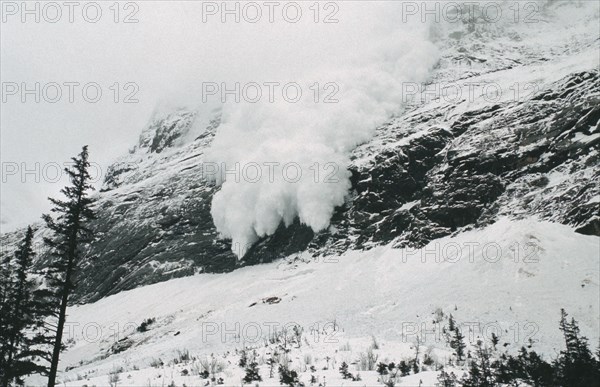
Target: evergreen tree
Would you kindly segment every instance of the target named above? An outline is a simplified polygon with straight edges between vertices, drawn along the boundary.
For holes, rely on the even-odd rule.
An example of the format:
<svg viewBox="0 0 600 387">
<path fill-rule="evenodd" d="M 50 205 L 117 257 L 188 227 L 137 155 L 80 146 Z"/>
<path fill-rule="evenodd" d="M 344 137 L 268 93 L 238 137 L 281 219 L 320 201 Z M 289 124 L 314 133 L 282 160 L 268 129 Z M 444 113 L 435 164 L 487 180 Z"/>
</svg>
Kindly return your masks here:
<svg viewBox="0 0 600 387">
<path fill-rule="evenodd" d="M 442 369 L 437 379 L 440 387 L 456 387 L 458 382 L 456 375 L 452 372 L 449 374 Z"/>
<path fill-rule="evenodd" d="M 46 373 L 48 368 L 35 362 L 38 357 L 47 358 L 49 354 L 44 346 L 49 340 L 43 328 L 44 320 L 51 312 L 46 303 L 38 298 L 43 295 L 42 291 L 36 291 L 34 282 L 30 277 L 30 271 L 34 254 L 32 246 L 33 242 L 33 229 L 28 227 L 24 239 L 14 255 L 14 273 L 9 289 L 4 292 L 3 308 L 4 322 L 1 347 L 1 377 L 0 382 L 2 386 L 7 386 L 14 380 L 18 385 L 23 383 L 22 377 L 34 373 Z"/>
<path fill-rule="evenodd" d="M 246 384 L 252 383 L 254 381 L 262 381 L 262 377 L 260 376 L 258 368 L 258 363 L 257 365 L 256 361 L 251 361 L 247 366 L 245 370 L 246 374 L 243 379 Z"/>
<path fill-rule="evenodd" d="M 455 350 L 457 357 L 458 360 L 461 361 L 463 360 L 465 353 L 466 344 L 464 342 L 464 335 L 463 335 L 458 327 L 456 327 L 454 331 L 454 337 L 451 339 L 450 346 Z"/>
<path fill-rule="evenodd" d="M 451 313 L 449 316 L 449 329 L 450 331 L 454 331 L 456 329 L 456 325 L 453 317 Z"/>
<path fill-rule="evenodd" d="M 242 349 L 241 352 L 240 356 L 239 365 L 241 367 L 246 367 L 248 363 L 248 359 L 246 349 Z"/>
<path fill-rule="evenodd" d="M 411 366 L 411 364 L 410 364 L 404 360 L 400 361 L 400 362 L 398 367 L 402 376 L 406 376 L 410 374 Z"/>
<path fill-rule="evenodd" d="M 560 329 L 563 333 L 566 346 L 565 350 L 561 351 L 558 358 L 551 364 L 542 359 L 542 357 L 535 352 L 522 347 L 517 356 L 502 354 L 498 360 L 492 360 L 492 351 L 485 347 L 479 341 L 473 358 L 470 363 L 468 373 L 459 383 L 464 387 L 480 387 L 500 385 L 520 385 L 525 384 L 534 387 L 541 387 L 558 386 L 565 387 L 596 386 L 600 380 L 600 356 L 594 357 L 589 347 L 587 337 L 581 336 L 578 324 L 574 319 L 569 320 L 566 312 L 561 309 Z M 448 375 L 440 375 L 439 382 L 446 382 Z"/>
<path fill-rule="evenodd" d="M 496 386 L 494 373 L 491 364 L 491 352 L 485 347 L 481 341 L 478 341 L 474 359 L 471 362 L 469 369 L 469 375 L 462 379 L 462 387 L 492 387 Z"/>
<path fill-rule="evenodd" d="M 4 384 L 3 382 L 5 379 L 8 367 L 7 362 L 8 352 L 10 340 L 10 333 L 12 329 L 10 315 L 11 317 L 11 309 L 10 296 L 15 282 L 14 279 L 14 270 L 11 257 L 10 255 L 6 255 L 3 259 L 0 268 L 0 383 Z"/>
<path fill-rule="evenodd" d="M 341 376 L 342 374 L 343 379 L 352 379 L 352 375 L 349 371 L 348 369 L 348 365 L 346 362 L 342 362 L 342 363 L 339 369 Z"/>
<path fill-rule="evenodd" d="M 14 269 L 12 268 L 11 255 L 6 255 L 2 260 L 0 267 L 0 380 L 3 380 L 4 373 L 6 369 L 5 362 L 5 358 L 9 339 L 10 307 L 9 301 L 8 299 L 14 283 L 13 278 Z"/>
<path fill-rule="evenodd" d="M 519 381 L 525 382 L 529 385 L 536 387 L 549 386 L 556 385 L 552 365 L 545 361 L 534 351 L 528 352 L 526 348 L 522 347 L 517 357 L 509 356 L 504 355 L 501 360 L 496 373 L 496 379 L 497 383 L 506 384 L 510 384 Z"/>
<path fill-rule="evenodd" d="M 493 331 L 491 335 L 491 340 L 494 351 L 495 350 L 497 349 L 497 345 L 499 342 L 499 338 Z"/>
<path fill-rule="evenodd" d="M 33 230 L 29 227 L 21 244 L 15 252 L 14 257 L 15 265 L 13 269 L 14 275 L 9 276 L 9 288 L 6 292 L 4 298 L 6 318 L 4 329 L 5 329 L 2 354 L 3 362 L 3 377 L 1 381 L 1 386 L 7 386 L 16 377 L 14 368 L 15 364 L 15 357 L 18 347 L 22 344 L 21 341 L 25 328 L 22 314 L 27 313 L 26 308 L 26 303 L 29 296 L 25 293 L 28 291 L 27 276 L 27 272 L 34 254 L 32 248 Z"/>
<path fill-rule="evenodd" d="M 280 382 L 283 386 L 284 385 L 292 387 L 296 386 L 299 382 L 298 374 L 295 370 L 291 370 L 285 365 L 280 364 L 279 366 Z"/>
<path fill-rule="evenodd" d="M 56 328 L 48 382 L 48 387 L 54 387 L 56 380 L 60 353 L 63 348 L 62 338 L 66 315 L 66 310 L 69 298 L 76 285 L 75 279 L 77 266 L 81 257 L 81 245 L 91 239 L 91 231 L 87 226 L 87 222 L 95 217 L 94 213 L 91 207 L 93 201 L 87 194 L 88 190 L 93 189 L 90 183 L 89 167 L 87 146 L 84 146 L 80 154 L 73 159 L 74 165 L 70 168 L 65 168 L 71 184 L 60 191 L 66 198 L 65 200 L 49 199 L 54 206 L 51 211 L 57 214 L 56 219 L 47 214 L 43 216 L 47 226 L 54 234 L 52 238 L 45 238 L 44 241 L 51 250 L 54 259 L 50 265 L 48 273 L 48 278 L 55 300 L 58 305 L 58 319 Z"/>
<path fill-rule="evenodd" d="M 388 373 L 388 365 L 382 362 L 379 362 L 377 366 L 377 371 L 380 376 L 387 375 Z"/>
<path fill-rule="evenodd" d="M 577 322 L 572 318 L 569 323 L 568 316 L 564 309 L 561 309 L 560 329 L 565 339 L 566 349 L 561 352 L 559 357 L 555 362 L 555 367 L 558 381 L 561 385 L 569 387 L 573 386 L 594 385 L 600 378 L 600 362 L 594 358 L 589 348 L 588 339 L 580 334 L 580 330 Z"/>
</svg>

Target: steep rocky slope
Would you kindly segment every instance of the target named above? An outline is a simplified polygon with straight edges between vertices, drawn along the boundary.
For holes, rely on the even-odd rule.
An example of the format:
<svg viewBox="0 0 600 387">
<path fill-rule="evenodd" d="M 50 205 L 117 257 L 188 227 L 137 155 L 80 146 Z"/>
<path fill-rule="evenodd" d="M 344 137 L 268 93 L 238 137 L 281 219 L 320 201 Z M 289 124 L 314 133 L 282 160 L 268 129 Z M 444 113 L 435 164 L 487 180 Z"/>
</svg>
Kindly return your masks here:
<svg viewBox="0 0 600 387">
<path fill-rule="evenodd" d="M 438 43 L 443 55 L 428 87 L 439 91 L 407 95 L 407 102 L 392 120 L 378 128 L 375 138 L 354 150 L 352 157 L 352 189 L 344 205 L 338 208 L 327 231 L 317 234 L 297 222 L 288 227 L 280 226 L 274 235 L 261 239 L 239 262 L 228 242 L 220 239 L 210 215 L 211 197 L 218 189 L 203 177 L 203 156 L 220 125 L 219 111 L 202 115 L 190 108 L 156 115 L 142 132 L 138 145 L 110 167 L 97 201 L 96 239 L 88 246 L 79 279 L 76 302 L 88 302 L 138 286 L 201 272 L 222 272 L 258 262 L 266 262 L 306 250 L 315 256 L 341 253 L 351 249 L 365 249 L 391 242 L 396 246 L 420 247 L 434 239 L 493 223 L 502 215 L 518 218 L 532 216 L 572 226 L 578 233 L 600 236 L 599 200 L 600 94 L 598 63 L 598 15 L 591 14 L 579 20 L 563 20 L 557 14 L 536 25 L 480 26 L 473 31 L 462 26 L 440 27 Z M 3 254 L 9 254 L 21 232 L 2 235 Z M 42 247 L 37 265 L 43 268 L 46 258 Z M 38 241 L 46 231 L 42 226 L 37 233 Z"/>
</svg>

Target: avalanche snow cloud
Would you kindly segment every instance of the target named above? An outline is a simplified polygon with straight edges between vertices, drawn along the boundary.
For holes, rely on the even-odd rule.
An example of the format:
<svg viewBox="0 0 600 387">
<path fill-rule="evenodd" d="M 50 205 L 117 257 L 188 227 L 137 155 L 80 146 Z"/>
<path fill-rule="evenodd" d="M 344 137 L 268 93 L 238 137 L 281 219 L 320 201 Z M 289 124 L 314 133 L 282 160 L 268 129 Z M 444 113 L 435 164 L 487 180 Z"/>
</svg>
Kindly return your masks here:
<svg viewBox="0 0 600 387">
<path fill-rule="evenodd" d="M 222 121 L 206 159 L 216 169 L 215 180 L 222 187 L 213 198 L 211 212 L 215 225 L 223 237 L 232 239 L 232 251 L 242 257 L 248 247 L 261 237 L 273 234 L 281 223 L 289 225 L 297 218 L 316 232 L 327 229 L 335 207 L 341 205 L 350 187 L 349 152 L 359 144 L 369 140 L 377 127 L 402 107 L 403 82 L 424 82 L 438 59 L 437 49 L 429 39 L 429 25 L 419 22 L 402 22 L 401 5 L 396 2 L 371 3 L 347 2 L 340 7 L 339 25 L 334 26 L 324 34 L 308 35 L 301 45 L 323 47 L 323 40 L 332 43 L 315 58 L 295 57 L 278 58 L 280 63 L 265 63 L 269 68 L 295 66 L 299 63 L 306 64 L 292 79 L 274 79 L 282 84 L 293 82 L 299 86 L 288 89 L 287 99 L 274 92 L 272 102 L 264 98 L 255 103 L 243 99 L 238 103 L 226 101 L 223 108 Z M 296 102 L 289 102 L 296 99 L 298 88 L 303 96 Z"/>
</svg>

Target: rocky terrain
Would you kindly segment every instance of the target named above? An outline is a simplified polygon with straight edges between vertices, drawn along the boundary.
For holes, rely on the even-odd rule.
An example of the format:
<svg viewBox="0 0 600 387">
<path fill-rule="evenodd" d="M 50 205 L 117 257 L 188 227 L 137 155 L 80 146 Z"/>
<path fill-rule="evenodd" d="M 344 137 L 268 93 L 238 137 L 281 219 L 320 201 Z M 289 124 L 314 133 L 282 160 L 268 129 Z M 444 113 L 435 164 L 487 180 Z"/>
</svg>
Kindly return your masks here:
<svg viewBox="0 0 600 387">
<path fill-rule="evenodd" d="M 140 136 L 139 143 L 109 168 L 104 184 L 97 194 L 96 240 L 88 246 L 82 264 L 75 302 L 84 303 L 140 286 L 199 273 L 227 272 L 245 265 L 267 262 L 306 250 L 313 256 L 331 255 L 354 249 L 367 249 L 390 243 L 397 247 L 421 247 L 435 239 L 492 224 L 502 215 L 516 218 L 533 217 L 571 226 L 580 234 L 600 236 L 599 198 L 600 158 L 600 96 L 597 15 L 589 15 L 585 21 L 564 21 L 562 31 L 547 21 L 531 26 L 453 26 L 438 30 L 437 43 L 443 54 L 428 87 L 439 88 L 436 96 L 426 92 L 411 95 L 395 117 L 377 129 L 375 138 L 352 151 L 352 189 L 344 205 L 336 210 L 328 230 L 317 234 L 297 221 L 286 229 L 282 224 L 275 234 L 258 241 L 240 261 L 232 252 L 229 241 L 220 239 L 210 214 L 211 198 L 219 188 L 204 178 L 202 159 L 220 125 L 219 111 L 205 117 L 190 108 L 155 115 Z M 2 235 L 2 254 L 10 254 L 22 231 Z M 47 258 L 41 246 L 36 266 L 43 269 Z M 40 225 L 36 235 L 39 243 L 46 230 Z M 482 89 L 491 83 L 495 86 L 483 93 Z M 551 32 L 556 39 L 541 39 Z M 453 92 L 442 96 L 441 89 Z M 549 20 L 558 16 L 544 15 Z"/>
</svg>

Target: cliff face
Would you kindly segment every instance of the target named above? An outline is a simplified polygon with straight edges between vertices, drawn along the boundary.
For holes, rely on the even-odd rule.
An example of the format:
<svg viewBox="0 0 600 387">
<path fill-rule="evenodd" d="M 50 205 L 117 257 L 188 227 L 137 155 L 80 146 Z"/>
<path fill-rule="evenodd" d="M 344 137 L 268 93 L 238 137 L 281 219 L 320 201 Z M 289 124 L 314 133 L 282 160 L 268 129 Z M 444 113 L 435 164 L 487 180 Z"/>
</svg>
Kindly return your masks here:
<svg viewBox="0 0 600 387">
<path fill-rule="evenodd" d="M 344 205 L 336 210 L 328 230 L 318 234 L 297 222 L 286 228 L 282 225 L 273 235 L 262 239 L 239 262 L 228 242 L 220 239 L 210 214 L 211 197 L 219 189 L 203 179 L 202 160 L 220 124 L 220 113 L 201 118 L 196 111 L 184 109 L 154 117 L 131 152 L 111 166 L 97 200 L 96 240 L 87 247 L 80 274 L 76 302 L 89 302 L 123 290 L 200 272 L 224 272 L 243 265 L 271 261 L 306 249 L 315 255 L 336 254 L 352 249 L 366 249 L 391 242 L 396 246 L 420 247 L 437 238 L 493 223 L 501 216 L 519 218 L 532 216 L 572 226 L 579 233 L 600 236 L 599 200 L 600 94 L 597 49 L 599 34 L 586 24 L 579 28 L 555 32 L 557 39 L 545 39 L 543 45 L 531 38 L 550 31 L 479 29 L 475 31 L 459 28 L 443 32 L 438 41 L 444 55 L 428 87 L 439 87 L 436 98 L 429 92 L 412 95 L 394 118 L 377 129 L 375 138 L 352 151 L 352 189 Z M 2 235 L 3 254 L 9 254 L 22 231 Z M 47 259 L 42 248 L 37 265 L 43 267 Z M 491 84 L 496 85 L 482 94 L 482 87 Z M 440 96 L 441 88 L 453 93 Z M 47 232 L 41 227 L 36 238 Z"/>
</svg>

